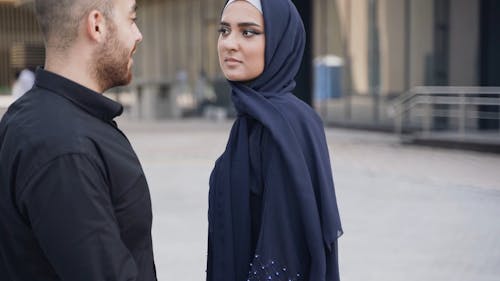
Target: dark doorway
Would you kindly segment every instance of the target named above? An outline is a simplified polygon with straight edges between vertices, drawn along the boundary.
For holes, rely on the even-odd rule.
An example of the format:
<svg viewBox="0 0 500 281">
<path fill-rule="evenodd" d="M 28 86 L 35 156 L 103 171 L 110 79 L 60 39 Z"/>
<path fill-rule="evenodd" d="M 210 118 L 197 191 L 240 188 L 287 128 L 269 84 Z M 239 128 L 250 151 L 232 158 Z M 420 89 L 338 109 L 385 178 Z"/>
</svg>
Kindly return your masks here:
<svg viewBox="0 0 500 281">
<path fill-rule="evenodd" d="M 450 36 L 450 0 L 434 0 L 434 55 L 432 58 L 431 65 L 430 78 L 427 85 L 440 86 L 449 86 L 449 58 L 450 48 L 449 44 Z M 439 116 L 438 112 L 449 110 L 449 105 L 445 104 L 437 104 L 433 106 L 437 116 L 434 117 L 434 130 L 447 130 L 449 127 L 449 118 L 444 116 Z"/>
<path fill-rule="evenodd" d="M 481 0 L 480 15 L 481 25 L 480 32 L 480 80 L 481 86 L 500 86 L 500 25 L 498 19 L 500 19 L 500 1 L 496 0 Z M 479 119 L 479 128 L 484 130 L 495 129 L 499 129 L 499 120 L 487 119 Z M 499 106 L 493 105 L 486 106 L 480 106 L 480 112 L 496 113 L 500 112 Z"/>
<path fill-rule="evenodd" d="M 306 43 L 304 55 L 300 70 L 295 80 L 296 80 L 297 84 L 294 92 L 296 96 L 311 106 L 312 98 L 312 42 L 311 40 L 313 32 L 312 15 L 312 1 L 308 0 L 292 0 L 301 15 L 305 27 L 306 33 Z"/>
</svg>

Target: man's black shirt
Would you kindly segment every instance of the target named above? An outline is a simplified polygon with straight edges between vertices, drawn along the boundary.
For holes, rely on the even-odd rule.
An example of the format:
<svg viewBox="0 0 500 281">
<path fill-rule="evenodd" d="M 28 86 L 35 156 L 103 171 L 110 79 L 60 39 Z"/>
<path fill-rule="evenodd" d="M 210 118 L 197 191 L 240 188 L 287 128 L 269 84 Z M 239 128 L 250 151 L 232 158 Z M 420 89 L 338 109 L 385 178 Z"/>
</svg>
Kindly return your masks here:
<svg viewBox="0 0 500 281">
<path fill-rule="evenodd" d="M 0 123 L 0 280 L 17 281 L 51 280 L 88 281 L 138 280 L 143 281 L 156 280 L 153 256 L 151 233 L 152 214 L 150 196 L 147 183 L 139 161 L 125 135 L 117 128 L 113 118 L 121 114 L 122 106 L 98 93 L 51 72 L 38 69 L 34 88 L 11 105 Z"/>
</svg>

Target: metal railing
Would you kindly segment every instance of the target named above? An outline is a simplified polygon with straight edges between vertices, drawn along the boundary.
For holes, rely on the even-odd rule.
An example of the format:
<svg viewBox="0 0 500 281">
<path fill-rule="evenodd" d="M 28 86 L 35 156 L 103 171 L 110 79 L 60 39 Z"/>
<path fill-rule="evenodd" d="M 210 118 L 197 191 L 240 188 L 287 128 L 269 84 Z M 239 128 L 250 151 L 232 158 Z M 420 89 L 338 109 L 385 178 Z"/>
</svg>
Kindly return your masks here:
<svg viewBox="0 0 500 281">
<path fill-rule="evenodd" d="M 430 87 L 416 87 L 405 93 L 396 99 L 391 108 L 391 114 L 394 118 L 394 129 L 401 136 L 435 137 L 447 133 L 449 138 L 450 133 L 457 138 L 477 137 L 482 134 L 487 134 L 500 142 L 500 87 L 459 87 L 434 86 Z"/>
</svg>

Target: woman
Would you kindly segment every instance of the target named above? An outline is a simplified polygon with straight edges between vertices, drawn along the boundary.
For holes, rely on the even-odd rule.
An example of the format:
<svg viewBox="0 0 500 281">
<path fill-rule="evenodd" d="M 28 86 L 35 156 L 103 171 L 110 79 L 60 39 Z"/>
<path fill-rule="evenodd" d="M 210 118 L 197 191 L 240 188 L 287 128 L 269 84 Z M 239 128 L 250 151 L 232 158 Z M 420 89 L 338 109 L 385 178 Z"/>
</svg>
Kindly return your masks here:
<svg viewBox="0 0 500 281">
<path fill-rule="evenodd" d="M 232 88 L 232 100 L 239 114 L 232 128 L 226 149 L 216 163 L 210 179 L 209 210 L 209 231 L 207 273 L 207 281 L 292 280 L 327 281 L 338 280 L 337 239 L 342 233 L 335 196 L 327 145 L 321 120 L 311 108 L 291 94 L 295 86 L 294 78 L 301 63 L 305 40 L 305 31 L 299 14 L 290 0 L 231 0 L 226 3 L 221 18 L 218 51 L 220 65 Z"/>
</svg>

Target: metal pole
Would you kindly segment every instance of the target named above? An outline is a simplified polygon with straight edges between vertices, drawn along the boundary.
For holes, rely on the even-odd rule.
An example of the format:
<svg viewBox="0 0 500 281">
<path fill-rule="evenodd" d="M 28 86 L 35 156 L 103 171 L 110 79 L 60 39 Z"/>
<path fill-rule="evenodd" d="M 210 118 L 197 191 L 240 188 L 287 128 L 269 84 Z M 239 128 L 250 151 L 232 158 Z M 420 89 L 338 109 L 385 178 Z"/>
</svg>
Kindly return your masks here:
<svg viewBox="0 0 500 281">
<path fill-rule="evenodd" d="M 433 97 L 429 95 L 425 97 L 424 109 L 425 108 L 424 114 L 422 116 L 424 120 L 423 129 L 423 136 L 425 137 L 429 137 L 432 126 L 433 118 L 433 109 L 432 111 L 433 103 Z"/>
<path fill-rule="evenodd" d="M 405 40 L 405 55 L 404 62 L 405 72 L 404 89 L 403 93 L 406 93 L 410 91 L 411 85 L 411 26 L 412 28 L 411 21 L 412 17 L 411 16 L 411 0 L 405 0 L 405 32 L 404 36 Z M 410 108 L 408 110 L 408 114 L 402 115 L 401 126 L 405 123 L 409 123 L 409 118 L 411 115 Z M 401 130 L 402 132 L 402 127 Z"/>
<path fill-rule="evenodd" d="M 205 5 L 206 0 L 199 0 L 200 2 L 200 15 L 199 15 L 201 20 L 199 21 L 201 25 L 200 27 L 201 35 L 201 55 L 200 60 L 201 58 L 200 64 L 202 73 L 206 73 L 205 70 L 205 61 L 207 60 L 205 57 L 205 50 L 207 43 L 206 36 L 206 32 L 208 24 L 205 14 L 206 10 Z"/>
<path fill-rule="evenodd" d="M 379 121 L 379 112 L 380 78 L 379 46 L 378 13 L 378 0 L 369 0 L 369 30 L 368 34 L 369 50 L 369 67 L 368 65 L 369 73 L 369 83 L 370 95 L 372 99 L 373 103 L 372 111 L 374 123 L 377 124 Z"/>
<path fill-rule="evenodd" d="M 322 52 L 324 57 L 327 55 L 328 51 L 328 30 L 329 32 L 328 25 L 328 2 L 326 2 L 330 0 L 323 0 L 321 5 L 322 9 L 322 21 L 323 37 Z M 322 112 L 321 112 L 324 120 L 327 121 L 328 109 L 328 102 L 330 94 L 331 93 L 327 93 L 326 97 L 324 100 L 320 100 L 321 104 Z M 327 80 L 324 80 L 325 84 L 327 84 Z M 324 90 L 328 90 L 326 86 Z M 327 79 L 329 78 L 328 76 Z"/>
<path fill-rule="evenodd" d="M 467 115 L 466 106 L 467 106 L 466 102 L 467 102 L 465 94 L 461 94 L 459 100 L 459 132 L 462 138 L 465 137 L 466 131 L 466 121 Z"/>
<path fill-rule="evenodd" d="M 410 88 L 411 70 L 410 66 L 411 60 L 410 62 L 411 48 L 411 0 L 405 0 L 405 63 L 404 61 L 405 67 L 405 91 L 408 91 Z"/>
<path fill-rule="evenodd" d="M 351 117 L 351 107 L 352 85 L 352 72 L 350 54 L 350 49 L 351 27 L 351 0 L 346 0 L 346 18 L 345 45 L 345 69 L 347 80 L 346 92 L 345 101 L 345 119 L 350 121 Z"/>
</svg>

